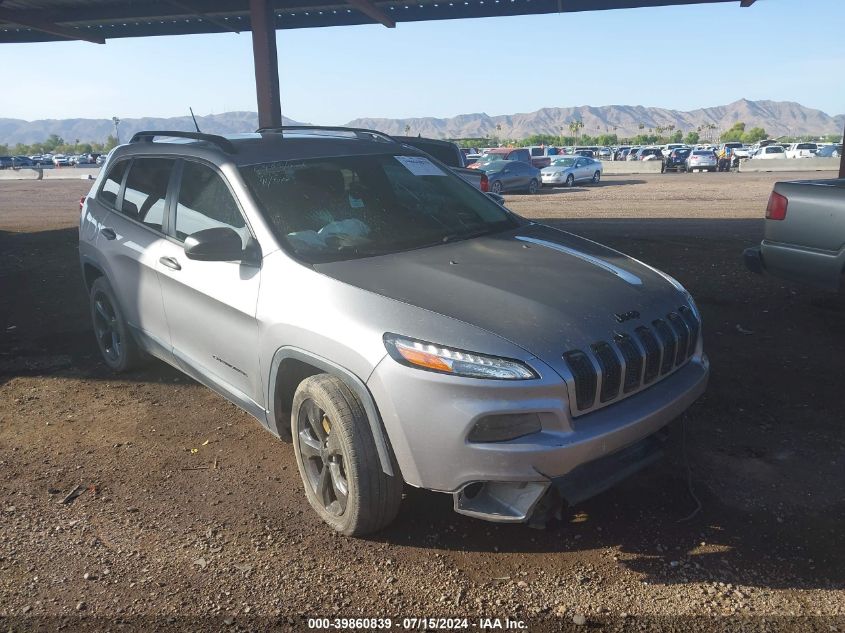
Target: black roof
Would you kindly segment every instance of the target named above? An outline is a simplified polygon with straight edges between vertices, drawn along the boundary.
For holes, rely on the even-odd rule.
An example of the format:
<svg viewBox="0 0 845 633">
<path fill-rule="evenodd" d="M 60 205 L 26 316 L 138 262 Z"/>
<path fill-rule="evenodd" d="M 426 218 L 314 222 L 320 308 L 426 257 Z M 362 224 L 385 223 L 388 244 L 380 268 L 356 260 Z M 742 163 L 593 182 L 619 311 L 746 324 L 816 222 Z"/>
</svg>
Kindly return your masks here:
<svg viewBox="0 0 845 633">
<path fill-rule="evenodd" d="M 107 39 L 144 36 L 251 31 L 248 0 L 5 0 L 0 3 L 0 43 L 36 42 L 78 39 L 102 43 Z M 575 12 L 613 9 L 730 2 L 747 7 L 755 0 L 405 0 L 274 0 L 272 4 L 276 29 L 286 29 L 380 23 L 390 27 L 400 22 Z"/>
</svg>

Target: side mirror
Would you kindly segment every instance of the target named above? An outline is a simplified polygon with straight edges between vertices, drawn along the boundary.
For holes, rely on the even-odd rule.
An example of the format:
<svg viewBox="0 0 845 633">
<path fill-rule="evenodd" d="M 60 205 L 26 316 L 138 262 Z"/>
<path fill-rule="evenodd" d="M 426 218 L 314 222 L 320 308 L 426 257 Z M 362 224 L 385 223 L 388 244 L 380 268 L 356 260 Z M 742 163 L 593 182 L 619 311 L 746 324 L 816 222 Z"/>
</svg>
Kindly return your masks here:
<svg viewBox="0 0 845 633">
<path fill-rule="evenodd" d="M 186 256 L 190 259 L 200 261 L 237 261 L 244 260 L 246 250 L 243 249 L 241 237 L 233 229 L 226 227 L 218 227 L 199 231 L 190 235 L 185 239 L 184 248 Z"/>
</svg>

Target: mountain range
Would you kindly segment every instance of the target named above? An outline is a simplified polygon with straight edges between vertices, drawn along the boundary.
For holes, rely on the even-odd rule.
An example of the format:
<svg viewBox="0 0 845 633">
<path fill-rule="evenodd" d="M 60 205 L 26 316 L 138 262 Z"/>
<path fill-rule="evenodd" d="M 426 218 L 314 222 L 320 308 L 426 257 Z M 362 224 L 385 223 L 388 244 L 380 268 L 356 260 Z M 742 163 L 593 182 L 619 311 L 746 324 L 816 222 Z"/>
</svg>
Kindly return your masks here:
<svg viewBox="0 0 845 633">
<path fill-rule="evenodd" d="M 584 124 L 580 134 L 616 133 L 619 137 L 630 137 L 659 127 L 687 132 L 708 126 L 715 126 L 714 130 L 726 130 L 740 120 L 748 127 L 762 127 L 772 136 L 818 134 L 841 134 L 845 125 L 845 113 L 836 116 L 792 102 L 741 99 L 727 105 L 683 111 L 652 107 L 619 105 L 599 106 L 547 107 L 535 112 L 492 116 L 485 113 L 463 114 L 448 118 L 360 118 L 349 122 L 347 126 L 374 129 L 391 134 L 409 134 L 435 138 L 476 138 L 493 137 L 517 139 L 537 134 L 568 134 L 568 123 L 579 118 Z M 32 121 L 0 118 L 0 143 L 11 145 L 21 142 L 29 144 L 45 140 L 51 134 L 57 134 L 67 141 L 103 141 L 115 131 L 111 119 L 52 119 Z M 254 131 L 257 126 L 257 113 L 239 111 L 196 117 L 203 132 L 222 134 Z M 124 141 L 139 130 L 195 130 L 190 116 L 166 118 L 124 118 L 119 124 L 120 138 Z M 284 118 L 285 125 L 299 124 L 295 120 Z"/>
</svg>

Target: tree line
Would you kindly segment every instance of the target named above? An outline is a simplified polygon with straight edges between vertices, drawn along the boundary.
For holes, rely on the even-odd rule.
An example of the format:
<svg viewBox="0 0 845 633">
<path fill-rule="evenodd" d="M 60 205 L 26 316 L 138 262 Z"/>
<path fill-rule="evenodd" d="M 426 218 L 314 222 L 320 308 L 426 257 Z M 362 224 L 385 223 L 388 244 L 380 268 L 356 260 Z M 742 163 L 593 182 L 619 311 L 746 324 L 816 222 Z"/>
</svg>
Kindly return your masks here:
<svg viewBox="0 0 845 633">
<path fill-rule="evenodd" d="M 48 154 L 73 154 L 106 153 L 117 145 L 117 139 L 110 134 L 105 143 L 95 142 L 82 142 L 78 139 L 70 142 L 55 134 L 51 134 L 44 142 L 29 144 L 18 143 L 14 145 L 0 144 L 0 155 L 30 156 Z"/>
</svg>

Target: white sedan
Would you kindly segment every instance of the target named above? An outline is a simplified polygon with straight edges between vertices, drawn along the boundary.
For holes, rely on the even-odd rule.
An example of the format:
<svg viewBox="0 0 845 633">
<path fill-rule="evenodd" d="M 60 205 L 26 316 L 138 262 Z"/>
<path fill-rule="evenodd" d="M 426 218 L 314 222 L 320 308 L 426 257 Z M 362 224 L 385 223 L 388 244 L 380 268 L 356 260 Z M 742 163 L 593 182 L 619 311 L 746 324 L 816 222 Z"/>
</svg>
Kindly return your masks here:
<svg viewBox="0 0 845 633">
<path fill-rule="evenodd" d="M 564 185 L 570 187 L 577 182 L 586 182 L 599 183 L 604 168 L 600 161 L 586 157 L 576 156 L 563 156 L 553 159 L 550 165 L 541 170 L 541 181 L 543 186 L 559 186 Z"/>
<path fill-rule="evenodd" d="M 786 159 L 786 154 L 784 148 L 779 145 L 769 145 L 760 148 L 750 157 L 755 160 L 766 159 Z"/>
</svg>

